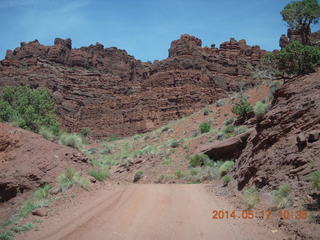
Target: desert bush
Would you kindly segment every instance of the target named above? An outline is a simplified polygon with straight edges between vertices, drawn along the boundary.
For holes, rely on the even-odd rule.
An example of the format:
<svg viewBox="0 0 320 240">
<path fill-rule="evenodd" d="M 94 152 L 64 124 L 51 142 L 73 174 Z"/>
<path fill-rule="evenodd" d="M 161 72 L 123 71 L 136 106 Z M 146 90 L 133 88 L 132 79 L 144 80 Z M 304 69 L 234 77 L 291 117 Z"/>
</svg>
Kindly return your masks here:
<svg viewBox="0 0 320 240">
<path fill-rule="evenodd" d="M 234 161 L 228 161 L 224 162 L 220 167 L 219 170 L 219 174 L 221 177 L 225 175 L 231 170 L 234 165 Z"/>
<path fill-rule="evenodd" d="M 166 166 L 168 166 L 172 164 L 172 161 L 169 159 L 167 159 L 161 163 L 161 165 Z"/>
<path fill-rule="evenodd" d="M 73 133 L 64 133 L 60 135 L 59 139 L 59 143 L 64 145 L 72 147 L 76 149 L 80 150 L 82 149 L 84 144 L 83 142 L 83 138 L 77 134 Z"/>
<path fill-rule="evenodd" d="M 203 154 L 195 154 L 197 155 L 192 155 L 189 160 L 189 166 L 194 168 L 195 167 L 201 166 L 205 164 L 205 162 L 209 160 L 210 162 L 210 158 L 207 155 Z"/>
<path fill-rule="evenodd" d="M 198 170 L 195 168 L 191 168 L 190 171 L 190 175 L 193 176 L 197 175 L 198 174 Z"/>
<path fill-rule="evenodd" d="M 309 175 L 309 179 L 311 183 L 311 184 L 314 189 L 319 191 L 320 189 L 320 170 L 319 170 L 317 171 L 316 171 L 312 173 Z"/>
<path fill-rule="evenodd" d="M 223 129 L 223 132 L 226 134 L 230 134 L 234 133 L 235 129 L 236 129 L 235 126 L 232 125 L 228 125 L 227 127 Z"/>
<path fill-rule="evenodd" d="M 180 170 L 176 170 L 178 171 L 175 171 L 175 176 L 179 179 L 183 178 L 185 174 Z"/>
<path fill-rule="evenodd" d="M 168 126 L 164 126 L 160 128 L 160 132 L 163 133 L 170 130 L 170 127 Z"/>
<path fill-rule="evenodd" d="M 224 125 L 227 126 L 233 124 L 235 119 L 234 118 L 230 118 L 224 121 Z"/>
<path fill-rule="evenodd" d="M 179 141 L 175 139 L 171 139 L 168 141 L 168 145 L 173 148 L 177 148 L 180 144 L 180 141 Z"/>
<path fill-rule="evenodd" d="M 50 191 L 51 187 L 49 184 L 45 184 L 45 185 L 39 188 L 35 191 L 33 195 L 36 200 L 39 200 L 48 198 L 49 194 L 49 189 Z"/>
<path fill-rule="evenodd" d="M 32 228 L 33 230 L 34 225 L 31 223 L 25 223 L 27 224 L 19 225 L 21 224 L 14 225 L 11 229 L 13 232 L 18 233 L 19 233 L 31 230 Z"/>
<path fill-rule="evenodd" d="M 291 189 L 289 185 L 287 184 L 286 184 L 279 186 L 273 193 L 273 197 L 274 201 L 278 208 L 282 208 L 291 206 L 292 202 L 292 199 L 290 195 L 291 191 Z"/>
<path fill-rule="evenodd" d="M 49 129 L 45 127 L 41 127 L 39 130 L 39 134 L 46 139 L 50 141 L 53 141 L 58 140 L 59 136 L 50 129 Z"/>
<path fill-rule="evenodd" d="M 133 182 L 137 182 L 138 181 L 142 178 L 143 174 L 143 171 L 139 170 L 135 173 L 133 180 Z"/>
<path fill-rule="evenodd" d="M 280 89 L 282 83 L 281 82 L 277 80 L 278 81 L 274 81 L 270 84 L 269 89 L 269 98 L 271 101 L 274 97 L 275 92 L 279 89 Z"/>
<path fill-rule="evenodd" d="M 253 111 L 254 109 L 254 113 L 258 121 L 261 121 L 264 117 L 268 110 L 269 106 L 269 105 L 264 103 L 260 101 L 258 101 L 255 105 Z"/>
<path fill-rule="evenodd" d="M 111 142 L 119 140 L 119 137 L 115 136 L 111 136 L 106 139 L 107 142 Z"/>
<path fill-rule="evenodd" d="M 164 183 L 170 179 L 171 178 L 167 175 L 162 174 L 162 175 L 159 176 L 155 182 L 158 183 Z"/>
<path fill-rule="evenodd" d="M 223 185 L 226 186 L 228 185 L 231 180 L 231 177 L 227 175 L 225 175 L 224 177 L 223 175 L 222 182 L 223 180 Z"/>
<path fill-rule="evenodd" d="M 102 145 L 103 149 L 99 152 L 103 155 L 106 155 L 111 153 L 112 149 L 109 145 L 105 144 Z"/>
<path fill-rule="evenodd" d="M 205 181 L 211 181 L 211 180 L 219 178 L 219 171 L 218 167 L 214 166 L 203 166 L 205 167 L 193 168 L 190 171 L 190 176 L 185 176 L 185 179 L 190 181 L 193 183 L 199 183 Z"/>
<path fill-rule="evenodd" d="M 20 218 L 24 218 L 28 216 L 32 211 L 38 208 L 40 208 L 49 206 L 50 202 L 49 195 L 49 191 L 51 188 L 51 186 L 47 184 L 41 187 L 40 187 L 34 192 L 32 197 L 23 203 L 18 213 L 17 217 Z"/>
<path fill-rule="evenodd" d="M 320 63 L 320 47 L 316 46 L 303 45 L 297 41 L 293 41 L 292 43 L 285 47 L 280 50 L 280 51 L 267 54 L 264 60 L 267 64 L 268 63 L 273 66 L 280 71 L 289 74 L 300 75 L 313 72 L 315 71 L 315 66 Z"/>
<path fill-rule="evenodd" d="M 216 107 L 220 107 L 224 105 L 225 103 L 223 99 L 220 99 L 215 102 Z"/>
<path fill-rule="evenodd" d="M 275 78 L 275 71 L 270 67 L 261 67 L 259 68 L 255 68 L 252 72 L 251 76 L 253 79 L 262 80 L 270 80 Z"/>
<path fill-rule="evenodd" d="M 6 230 L 4 230 L 0 232 L 0 240 L 12 240 L 16 239 L 14 237 L 14 233 L 10 231 Z"/>
<path fill-rule="evenodd" d="M 201 133 L 201 134 L 209 132 L 211 127 L 209 123 L 208 122 L 204 122 L 199 125 L 199 129 Z"/>
<path fill-rule="evenodd" d="M 105 179 L 110 177 L 110 175 L 109 171 L 105 168 L 100 168 L 98 169 L 93 170 L 89 170 L 88 174 L 93 177 L 97 180 L 101 182 L 105 181 Z"/>
<path fill-rule="evenodd" d="M 235 131 L 234 134 L 235 135 L 239 135 L 246 132 L 247 130 L 247 128 L 243 126 L 238 127 Z"/>
<path fill-rule="evenodd" d="M 55 114 L 54 109 L 54 101 L 47 90 L 41 88 L 34 90 L 27 86 L 21 86 L 17 87 L 8 87 L 4 88 L 0 94 L 0 121 L 9 122 L 16 126 L 29 130 L 33 131 L 38 133 L 41 127 L 49 129 L 56 134 L 59 132 L 59 123 Z"/>
<path fill-rule="evenodd" d="M 57 177 L 58 185 L 59 189 L 62 191 L 66 191 L 74 185 L 76 184 L 77 185 L 81 187 L 81 188 L 88 189 L 89 183 L 89 181 L 81 176 L 81 174 L 72 168 L 67 168 L 62 174 Z"/>
<path fill-rule="evenodd" d="M 246 119 L 248 118 L 248 114 L 253 111 L 253 109 L 251 105 L 248 101 L 248 100 L 242 97 L 239 102 L 233 105 L 232 112 L 233 113 L 236 115 L 237 115 L 238 119 Z"/>
<path fill-rule="evenodd" d="M 244 189 L 243 193 L 243 197 L 246 204 L 249 209 L 254 208 L 256 204 L 260 201 L 259 192 L 257 188 L 258 187 L 252 186 L 254 187 L 251 187 Z"/>
<path fill-rule="evenodd" d="M 92 134 L 89 128 L 82 128 L 80 131 L 80 135 L 84 137 L 88 137 L 93 135 Z"/>
</svg>

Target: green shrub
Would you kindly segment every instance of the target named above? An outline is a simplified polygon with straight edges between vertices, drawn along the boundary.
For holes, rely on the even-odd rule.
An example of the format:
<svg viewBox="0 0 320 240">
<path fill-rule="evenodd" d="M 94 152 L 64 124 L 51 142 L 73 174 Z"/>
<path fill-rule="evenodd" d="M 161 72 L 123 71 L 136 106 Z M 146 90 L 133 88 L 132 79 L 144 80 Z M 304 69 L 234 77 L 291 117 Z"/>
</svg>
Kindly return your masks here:
<svg viewBox="0 0 320 240">
<path fill-rule="evenodd" d="M 208 122 L 204 122 L 199 125 L 199 129 L 201 133 L 201 134 L 209 132 L 211 127 L 209 123 Z"/>
<path fill-rule="evenodd" d="M 97 151 L 97 149 L 95 148 L 91 148 L 86 151 L 90 154 L 95 154 Z"/>
<path fill-rule="evenodd" d="M 173 148 L 177 148 L 180 144 L 180 141 L 174 139 L 170 139 L 172 140 L 169 140 L 169 146 Z"/>
<path fill-rule="evenodd" d="M 99 169 L 95 170 L 89 170 L 88 174 L 93 177 L 97 180 L 101 182 L 105 180 L 105 179 L 110 177 L 110 174 L 108 170 L 106 169 Z"/>
<path fill-rule="evenodd" d="M 78 172 L 72 168 L 67 168 L 62 174 L 57 177 L 58 185 L 59 189 L 62 191 L 66 191 L 74 185 L 76 184 L 80 186 L 81 188 L 88 189 L 89 183 L 89 181 L 81 176 L 79 172 Z"/>
<path fill-rule="evenodd" d="M 314 67 L 320 63 L 320 47 L 316 46 L 312 46 L 304 45 L 297 41 L 293 41 L 292 43 L 285 47 L 280 50 L 280 51 L 267 54 L 264 61 L 270 64 L 280 71 L 284 72 L 288 74 L 295 74 L 300 75 L 316 71 Z"/>
<path fill-rule="evenodd" d="M 261 121 L 264 117 L 268 110 L 269 106 L 269 105 L 264 103 L 260 101 L 259 101 L 255 104 L 254 108 L 254 112 L 256 117 L 258 121 Z"/>
<path fill-rule="evenodd" d="M 215 102 L 216 107 L 220 107 L 224 105 L 224 103 L 225 103 L 223 99 L 220 99 Z"/>
<path fill-rule="evenodd" d="M 231 170 L 234 165 L 234 161 L 228 161 L 224 162 L 220 167 L 219 170 L 219 174 L 221 177 L 225 175 Z"/>
<path fill-rule="evenodd" d="M 247 130 L 247 128 L 243 126 L 241 126 L 237 128 L 234 133 L 235 135 L 239 135 L 246 132 Z"/>
<path fill-rule="evenodd" d="M 14 233 L 11 233 L 13 232 L 6 230 L 2 230 L 4 231 L 0 232 L 0 240 L 12 240 L 16 239 L 14 237 Z"/>
<path fill-rule="evenodd" d="M 184 173 L 180 170 L 177 170 L 176 172 L 175 170 L 175 175 L 178 179 L 182 179 L 180 178 L 184 177 Z"/>
<path fill-rule="evenodd" d="M 197 175 L 198 174 L 198 170 L 195 168 L 191 168 L 190 171 L 190 175 L 193 176 Z"/>
<path fill-rule="evenodd" d="M 271 101 L 274 97 L 275 92 L 279 89 L 280 89 L 281 85 L 281 82 L 277 80 L 278 81 L 274 81 L 270 84 L 269 89 L 269 98 Z"/>
<path fill-rule="evenodd" d="M 82 137 L 74 133 L 64 133 L 62 134 L 61 134 L 59 139 L 59 143 L 67 146 L 72 147 L 76 149 L 80 150 L 82 149 L 84 144 L 83 141 Z"/>
<path fill-rule="evenodd" d="M 224 121 L 224 125 L 226 126 L 230 125 L 234 123 L 234 118 L 230 118 Z"/>
<path fill-rule="evenodd" d="M 258 189 L 254 186 L 249 188 L 244 189 L 243 193 L 243 197 L 247 206 L 249 209 L 254 208 L 256 204 L 260 201 L 259 193 Z"/>
<path fill-rule="evenodd" d="M 164 161 L 161 163 L 161 165 L 166 166 L 172 165 L 170 164 L 172 163 L 170 159 L 168 159 Z"/>
<path fill-rule="evenodd" d="M 231 125 L 227 126 L 227 127 L 223 129 L 223 132 L 226 134 L 230 134 L 234 133 L 235 129 L 235 126 Z"/>
<path fill-rule="evenodd" d="M 291 189 L 289 185 L 287 184 L 286 184 L 279 186 L 273 193 L 273 197 L 274 201 L 277 205 L 278 208 L 282 208 L 291 206 L 292 202 L 292 199 L 290 195 L 291 191 Z"/>
<path fill-rule="evenodd" d="M 166 175 L 162 175 L 164 174 L 161 175 L 157 178 L 156 183 L 165 183 L 170 177 Z"/>
<path fill-rule="evenodd" d="M 57 138 L 59 138 L 57 134 L 56 134 L 51 130 L 45 127 L 41 127 L 39 130 L 39 134 L 46 139 L 50 141 L 54 141 L 59 139 Z"/>
<path fill-rule="evenodd" d="M 210 181 L 219 177 L 219 170 L 218 166 L 205 166 L 197 169 L 193 168 L 190 171 L 190 176 L 185 176 L 185 179 L 189 180 L 192 183 L 200 183 L 204 181 Z"/>
<path fill-rule="evenodd" d="M 239 102 L 234 105 L 232 109 L 232 114 L 233 112 L 236 116 L 237 114 L 238 119 L 246 119 L 248 118 L 248 114 L 253 111 L 253 109 L 251 105 L 247 100 L 246 98 L 241 98 Z"/>
<path fill-rule="evenodd" d="M 31 223 L 25 223 L 27 224 L 19 225 L 21 224 L 15 225 L 10 229 L 14 232 L 17 233 L 28 231 L 32 229 L 33 229 L 34 225 Z"/>
<path fill-rule="evenodd" d="M 138 181 L 142 178 L 143 174 L 143 171 L 139 170 L 135 173 L 134 177 L 133 182 L 137 182 Z"/>
<path fill-rule="evenodd" d="M 115 136 L 111 136 L 107 138 L 106 141 L 109 142 L 115 141 L 119 140 L 119 137 Z"/>
<path fill-rule="evenodd" d="M 80 131 L 80 135 L 84 137 L 88 137 L 93 135 L 92 134 L 89 128 L 82 128 Z"/>
<path fill-rule="evenodd" d="M 103 149 L 99 152 L 103 155 L 106 155 L 111 153 L 112 149 L 109 145 L 105 144 L 102 145 Z"/>
<path fill-rule="evenodd" d="M 210 111 L 207 109 L 205 109 L 203 114 L 206 116 L 209 115 Z"/>
<path fill-rule="evenodd" d="M 0 121 L 9 122 L 16 126 L 29 130 L 36 132 L 40 132 L 39 131 L 41 127 L 45 127 L 50 130 L 57 134 L 59 131 L 59 123 L 55 114 L 54 109 L 54 102 L 48 91 L 48 90 L 39 88 L 39 89 L 34 90 L 27 86 L 21 86 L 19 87 L 8 87 L 4 88 L 0 95 Z"/>
<path fill-rule="evenodd" d="M 197 155 L 192 155 L 189 160 L 189 166 L 194 168 L 195 167 L 201 166 L 205 164 L 206 161 L 210 160 L 210 159 L 207 155 L 203 154 L 195 154 Z"/>
<path fill-rule="evenodd" d="M 320 189 L 320 170 L 318 170 L 314 172 L 309 175 L 309 179 L 312 185 L 312 186 L 314 189 L 319 191 Z"/>
<path fill-rule="evenodd" d="M 231 180 L 231 177 L 227 175 L 225 175 L 224 177 L 223 175 L 222 182 L 223 180 L 223 185 L 227 186 Z"/>
<path fill-rule="evenodd" d="M 49 184 L 45 184 L 45 185 L 39 188 L 35 191 L 33 195 L 36 200 L 39 200 L 48 198 L 49 194 L 49 189 L 50 191 L 51 187 Z"/>
</svg>

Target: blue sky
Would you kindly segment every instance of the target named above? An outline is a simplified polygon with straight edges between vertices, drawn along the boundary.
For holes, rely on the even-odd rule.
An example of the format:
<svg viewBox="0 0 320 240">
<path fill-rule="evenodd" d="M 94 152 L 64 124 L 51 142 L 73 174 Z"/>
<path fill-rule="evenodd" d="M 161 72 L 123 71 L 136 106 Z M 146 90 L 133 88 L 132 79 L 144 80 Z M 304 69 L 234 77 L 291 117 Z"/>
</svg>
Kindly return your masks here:
<svg viewBox="0 0 320 240">
<path fill-rule="evenodd" d="M 144 61 L 167 58 L 168 49 L 172 40 L 178 39 L 181 34 L 187 33 L 199 37 L 202 41 L 204 46 L 209 46 L 214 42 L 217 46 L 231 37 L 238 39 L 246 39 L 250 45 L 260 45 L 263 49 L 272 50 L 278 47 L 278 41 L 281 34 L 286 32 L 286 25 L 282 20 L 279 13 L 290 0 L 164 0 L 50 0 L 0 0 L 0 18 L 1 26 L 0 49 L 0 59 L 4 58 L 6 49 L 13 49 L 19 46 L 20 42 L 38 39 L 43 45 L 52 45 L 55 37 L 72 38 L 74 48 L 86 46 L 100 42 L 106 47 L 115 46 Z M 317 31 L 320 26 L 316 26 Z"/>
</svg>

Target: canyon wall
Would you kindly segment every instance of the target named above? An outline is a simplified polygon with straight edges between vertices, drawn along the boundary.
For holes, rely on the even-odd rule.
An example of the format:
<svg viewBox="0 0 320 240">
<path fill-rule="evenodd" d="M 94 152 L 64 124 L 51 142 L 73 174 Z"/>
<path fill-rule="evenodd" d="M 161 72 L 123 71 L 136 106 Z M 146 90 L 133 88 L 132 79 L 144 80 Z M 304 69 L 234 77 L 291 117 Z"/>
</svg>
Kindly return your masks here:
<svg viewBox="0 0 320 240">
<path fill-rule="evenodd" d="M 34 88 L 44 87 L 50 90 L 54 98 L 58 114 L 63 128 L 69 131 L 78 131 L 82 128 L 88 127 L 96 137 L 104 137 L 113 135 L 124 136 L 147 131 L 153 129 L 170 121 L 190 114 L 226 95 L 228 91 L 236 91 L 245 86 L 254 84 L 248 69 L 248 65 L 256 66 L 260 59 L 265 53 L 259 46 L 248 46 L 245 40 L 236 41 L 233 37 L 227 42 L 222 43 L 218 49 L 214 45 L 210 47 L 203 47 L 200 39 L 186 34 L 171 43 L 168 58 L 162 61 L 142 62 L 127 54 L 126 50 L 121 50 L 114 47 L 106 48 L 100 43 L 77 49 L 72 49 L 72 40 L 56 38 L 53 46 L 43 46 L 37 40 L 27 43 L 21 43 L 19 47 L 13 50 L 7 50 L 5 59 L 0 62 L 0 89 L 6 86 L 29 85 Z"/>
</svg>

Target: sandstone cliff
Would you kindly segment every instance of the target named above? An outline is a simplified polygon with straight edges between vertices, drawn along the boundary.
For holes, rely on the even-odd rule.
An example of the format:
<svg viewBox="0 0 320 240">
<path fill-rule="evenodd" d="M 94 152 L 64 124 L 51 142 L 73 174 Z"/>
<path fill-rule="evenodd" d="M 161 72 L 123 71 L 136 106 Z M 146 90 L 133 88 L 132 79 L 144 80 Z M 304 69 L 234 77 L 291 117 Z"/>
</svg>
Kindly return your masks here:
<svg viewBox="0 0 320 240">
<path fill-rule="evenodd" d="M 0 88 L 10 85 L 28 84 L 35 88 L 39 87 L 46 87 L 52 92 L 61 121 L 63 127 L 70 131 L 78 131 L 84 127 L 89 127 L 96 137 L 103 137 L 113 135 L 129 135 L 140 132 L 144 132 L 157 127 L 171 120 L 179 118 L 192 113 L 207 104 L 211 103 L 225 95 L 227 91 L 236 90 L 247 84 L 252 84 L 247 68 L 248 64 L 256 65 L 265 52 L 257 46 L 248 46 L 244 40 L 238 41 L 234 39 L 221 44 L 220 48 L 210 47 L 203 47 L 200 39 L 187 35 L 182 35 L 180 39 L 173 41 L 169 50 L 169 57 L 163 61 L 147 62 L 142 62 L 127 54 L 127 52 L 114 47 L 106 48 L 99 43 L 78 49 L 73 49 L 71 39 L 55 39 L 53 46 L 43 46 L 37 40 L 27 43 L 21 43 L 21 46 L 12 51 L 8 49 L 5 59 L 0 62 Z"/>
</svg>

